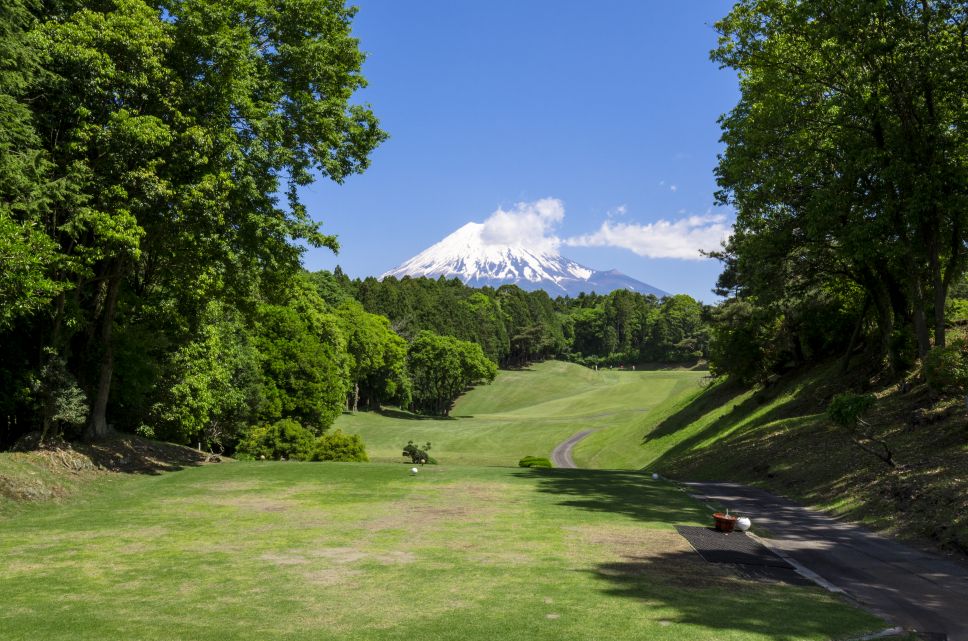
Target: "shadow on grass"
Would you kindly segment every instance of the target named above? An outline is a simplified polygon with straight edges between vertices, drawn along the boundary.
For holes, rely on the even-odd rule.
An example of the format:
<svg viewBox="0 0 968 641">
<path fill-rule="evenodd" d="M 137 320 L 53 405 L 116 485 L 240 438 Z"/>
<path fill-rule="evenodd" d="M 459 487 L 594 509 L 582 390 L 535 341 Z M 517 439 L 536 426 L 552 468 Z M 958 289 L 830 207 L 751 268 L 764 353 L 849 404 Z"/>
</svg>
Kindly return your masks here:
<svg viewBox="0 0 968 641">
<path fill-rule="evenodd" d="M 416 414 L 395 408 L 381 408 L 375 412 L 380 415 L 388 418 L 404 420 L 427 421 L 453 421 L 458 419 L 453 416 L 441 416 Z M 471 417 L 461 417 L 464 418 L 473 418 Z"/>
<path fill-rule="evenodd" d="M 683 628 L 683 639 L 704 629 L 713 633 L 697 634 L 703 638 L 715 638 L 715 630 L 736 639 L 736 633 L 754 634 L 781 641 L 808 638 L 844 638 L 876 627 L 865 615 L 824 596 L 812 598 L 801 591 L 773 583 L 763 583 L 742 577 L 729 565 L 707 563 L 693 551 L 649 549 L 644 544 L 628 550 L 616 561 L 597 564 L 585 570 L 602 583 L 605 594 L 634 600 L 647 608 L 670 613 L 660 620 L 662 626 L 689 625 L 690 629 Z M 588 511 L 623 515 L 638 521 L 668 524 L 691 523 L 706 524 L 709 519 L 708 510 L 669 484 L 652 480 L 650 475 L 639 472 L 573 469 L 532 469 L 519 471 L 516 476 L 538 481 L 538 491 L 561 496 L 560 505 Z"/>
<path fill-rule="evenodd" d="M 92 442 L 77 442 L 69 444 L 61 439 L 51 439 L 47 445 L 28 449 L 43 454 L 54 465 L 73 472 L 92 468 L 124 473 L 156 475 L 202 465 L 208 462 L 211 455 L 188 447 L 166 442 L 151 440 L 128 434 L 115 433 L 103 440 Z"/>
<path fill-rule="evenodd" d="M 724 383 L 702 393 L 687 405 L 661 422 L 651 431 L 642 437 L 644 444 L 676 433 L 700 421 L 709 414 L 723 407 L 732 406 L 730 410 L 722 414 L 701 429 L 671 447 L 649 465 L 648 469 L 662 469 L 664 464 L 673 461 L 694 450 L 699 444 L 732 430 L 742 423 L 740 430 L 725 437 L 728 440 L 772 422 L 804 414 L 801 407 L 793 400 L 778 404 L 762 414 L 751 418 L 762 406 L 771 402 L 778 395 L 776 391 L 769 395 L 759 392 L 738 403 L 733 402 L 748 390 Z"/>
<path fill-rule="evenodd" d="M 832 601 L 826 597 L 810 600 L 803 592 L 788 589 L 784 586 L 752 583 L 746 579 L 739 578 L 729 566 L 706 563 L 693 552 L 676 551 L 626 556 L 619 561 L 599 564 L 586 571 L 606 585 L 603 590 L 606 594 L 637 600 L 647 607 L 668 609 L 669 614 L 659 622 L 665 626 L 689 625 L 706 630 L 760 635 L 779 641 L 809 638 L 841 638 L 865 631 L 865 626 L 871 624 L 862 613 Z"/>
<path fill-rule="evenodd" d="M 636 371 L 699 371 L 704 372 L 709 371 L 708 363 L 699 361 L 688 363 L 660 363 L 656 362 L 640 363 L 635 365 Z M 630 369 L 630 366 L 626 366 L 626 370 Z"/>
<path fill-rule="evenodd" d="M 631 471 L 591 470 L 579 469 L 548 469 L 532 468 L 528 471 L 519 471 L 516 475 L 523 478 L 538 478 L 538 491 L 546 493 L 562 495 L 565 499 L 559 504 L 585 510 L 621 514 L 641 521 L 669 523 L 704 523 L 709 519 L 705 509 L 689 500 L 681 493 L 669 485 L 652 480 L 647 474 Z"/>
</svg>

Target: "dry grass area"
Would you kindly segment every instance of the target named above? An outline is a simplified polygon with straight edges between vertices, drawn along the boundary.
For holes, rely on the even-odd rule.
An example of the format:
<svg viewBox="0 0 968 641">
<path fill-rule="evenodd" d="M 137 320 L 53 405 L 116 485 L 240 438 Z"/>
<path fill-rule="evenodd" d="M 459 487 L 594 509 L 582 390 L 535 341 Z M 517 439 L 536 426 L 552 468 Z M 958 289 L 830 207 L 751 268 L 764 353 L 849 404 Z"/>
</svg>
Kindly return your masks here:
<svg viewBox="0 0 968 641">
<path fill-rule="evenodd" d="M 39 501 L 62 500 L 77 493 L 80 489 L 116 478 L 120 474 L 145 474 L 152 475 L 210 463 L 211 456 L 187 447 L 143 439 L 134 435 L 117 434 L 106 440 L 95 444 L 69 443 L 55 437 L 40 445 L 36 434 L 27 437 L 19 444 L 22 451 L 0 452 L 0 513 L 11 512 L 21 504 Z"/>
</svg>

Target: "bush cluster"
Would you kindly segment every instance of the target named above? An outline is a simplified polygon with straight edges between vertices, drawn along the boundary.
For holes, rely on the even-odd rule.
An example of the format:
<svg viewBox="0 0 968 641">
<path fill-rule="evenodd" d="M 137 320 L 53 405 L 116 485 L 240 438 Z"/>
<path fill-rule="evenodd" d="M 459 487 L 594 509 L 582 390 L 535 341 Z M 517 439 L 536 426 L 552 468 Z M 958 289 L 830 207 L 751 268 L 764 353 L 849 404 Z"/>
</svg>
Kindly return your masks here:
<svg viewBox="0 0 968 641">
<path fill-rule="evenodd" d="M 968 391 L 968 340 L 963 338 L 954 341 L 943 347 L 936 347 L 930 351 L 924 359 L 923 370 L 926 382 L 931 390 L 938 393 L 962 394 Z"/>
<path fill-rule="evenodd" d="M 272 424 L 252 427 L 239 443 L 237 449 L 237 457 L 244 459 L 258 459 L 320 461 L 364 462 L 368 460 L 363 441 L 358 435 L 349 435 L 338 430 L 316 437 L 313 432 L 292 419 L 282 419 Z"/>
<path fill-rule="evenodd" d="M 368 458 L 362 438 L 358 435 L 345 434 L 339 429 L 326 433 L 316 439 L 311 461 L 368 462 Z"/>
<path fill-rule="evenodd" d="M 553 466 L 550 460 L 544 457 L 526 456 L 518 462 L 519 467 L 530 468 L 552 468 Z"/>
</svg>

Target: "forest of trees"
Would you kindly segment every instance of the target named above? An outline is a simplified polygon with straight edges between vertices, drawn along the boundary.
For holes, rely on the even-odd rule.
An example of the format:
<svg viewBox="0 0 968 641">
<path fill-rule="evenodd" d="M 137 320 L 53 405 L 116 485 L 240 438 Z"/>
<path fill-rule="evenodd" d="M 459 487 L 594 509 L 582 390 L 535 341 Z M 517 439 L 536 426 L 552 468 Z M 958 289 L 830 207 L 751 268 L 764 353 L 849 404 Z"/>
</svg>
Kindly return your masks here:
<svg viewBox="0 0 968 641">
<path fill-rule="evenodd" d="M 310 275 L 327 301 L 334 305 L 349 299 L 358 300 L 367 311 L 387 317 L 397 333 L 410 340 L 423 329 L 477 343 L 489 358 L 503 367 L 516 367 L 536 360 L 558 358 L 589 365 L 613 365 L 645 363 L 693 363 L 708 356 L 709 316 L 712 309 L 683 294 L 662 299 L 620 289 L 606 295 L 592 294 L 552 298 L 542 290 L 528 292 L 514 285 L 506 285 L 496 289 L 467 287 L 457 279 L 397 278 L 352 280 L 337 267 L 334 272 L 321 271 Z"/>
<path fill-rule="evenodd" d="M 833 354 L 863 354 L 869 364 L 898 376 L 934 348 L 944 348 L 954 299 L 963 280 L 968 250 L 968 9 L 963 2 L 776 2 L 741 0 L 717 26 L 721 37 L 712 59 L 739 74 L 741 97 L 735 108 L 721 118 L 724 147 L 717 170 L 720 202 L 735 207 L 737 218 L 731 238 L 718 256 L 726 266 L 718 282 L 719 293 L 729 297 L 714 313 L 711 355 L 715 371 L 750 381 L 760 380 L 775 370 Z"/>
<path fill-rule="evenodd" d="M 292 415 L 322 430 L 342 405 L 343 385 L 332 378 L 341 367 L 337 317 L 318 311 L 309 289 L 301 288 L 300 258 L 304 245 L 336 247 L 336 239 L 323 233 L 299 199 L 299 188 L 320 176 L 339 182 L 367 167 L 369 153 L 386 137 L 369 107 L 349 103 L 352 92 L 366 83 L 359 71 L 364 57 L 349 29 L 354 10 L 329 1 L 223 3 L 215 0 L 107 0 L 103 2 L 8 0 L 0 8 L 0 275 L 0 411 L 5 445 L 28 429 L 82 428 L 90 439 L 106 436 L 109 425 L 195 439 L 199 432 L 225 434 L 239 421 Z"/>
<path fill-rule="evenodd" d="M 339 413 L 390 404 L 445 415 L 458 393 L 494 378 L 496 369 L 555 357 L 591 366 L 709 361 L 714 373 L 753 383 L 811 360 L 853 357 L 896 376 L 944 345 L 953 316 L 964 313 L 968 195 L 968 19 L 962 2 L 851 3 L 741 0 L 721 23 L 713 60 L 740 74 L 740 101 L 721 121 L 724 146 L 717 169 L 720 203 L 736 209 L 735 232 L 715 256 L 725 265 L 716 290 L 725 299 L 712 308 L 682 294 L 660 299 L 627 291 L 558 298 L 510 285 L 477 289 L 449 279 L 351 279 L 340 271 L 306 273 L 300 263 L 305 246 L 338 248 L 299 199 L 300 189 L 320 177 L 339 182 L 368 168 L 370 154 L 386 137 L 370 107 L 352 103 L 364 56 L 350 30 L 354 10 L 331 0 L 226 3 L 215 0 L 7 0 L 0 5 L 0 439 L 2 449 L 29 432 L 101 439 L 114 429 L 228 449 L 253 434 L 293 434 L 294 425 L 319 438 Z"/>
</svg>

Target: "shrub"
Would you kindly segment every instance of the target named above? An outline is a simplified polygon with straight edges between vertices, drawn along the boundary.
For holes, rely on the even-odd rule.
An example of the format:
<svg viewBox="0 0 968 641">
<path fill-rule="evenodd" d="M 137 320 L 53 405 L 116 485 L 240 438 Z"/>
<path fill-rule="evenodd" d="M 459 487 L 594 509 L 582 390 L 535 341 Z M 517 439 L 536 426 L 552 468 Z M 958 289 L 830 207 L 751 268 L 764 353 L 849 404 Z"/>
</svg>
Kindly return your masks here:
<svg viewBox="0 0 968 641">
<path fill-rule="evenodd" d="M 337 429 L 322 435 L 316 439 L 311 459 L 317 461 L 368 462 L 368 458 L 362 438 L 358 435 L 346 434 Z"/>
<path fill-rule="evenodd" d="M 412 440 L 403 448 L 402 456 L 411 458 L 412 463 L 438 464 L 436 460 L 427 453 L 431 448 L 431 443 L 427 442 L 422 449 L 414 444 Z"/>
<path fill-rule="evenodd" d="M 519 467 L 530 468 L 553 468 L 551 461 L 548 458 L 531 456 L 526 456 L 518 462 Z"/>
<path fill-rule="evenodd" d="M 892 468 L 896 467 L 893 448 L 883 437 L 878 435 L 873 426 L 863 419 L 863 415 L 874 405 L 876 398 L 871 394 L 857 394 L 850 392 L 844 392 L 833 397 L 826 411 L 828 418 L 846 430 L 851 439 L 858 447 L 881 460 Z"/>
<path fill-rule="evenodd" d="M 958 339 L 943 347 L 936 347 L 929 352 L 924 360 L 923 372 L 927 383 L 930 389 L 938 393 L 946 393 L 961 394 L 968 391 L 968 341 L 964 339 Z"/>
<path fill-rule="evenodd" d="M 840 426 L 854 428 L 861 422 L 861 416 L 871 408 L 875 401 L 875 397 L 870 394 L 861 395 L 849 392 L 844 392 L 833 397 L 826 411 L 829 418 Z"/>
<path fill-rule="evenodd" d="M 237 451 L 241 458 L 293 459 L 298 460 L 308 460 L 312 458 L 315 446 L 314 436 L 312 432 L 293 419 L 282 419 L 270 425 L 253 426 L 238 444 Z"/>
</svg>

